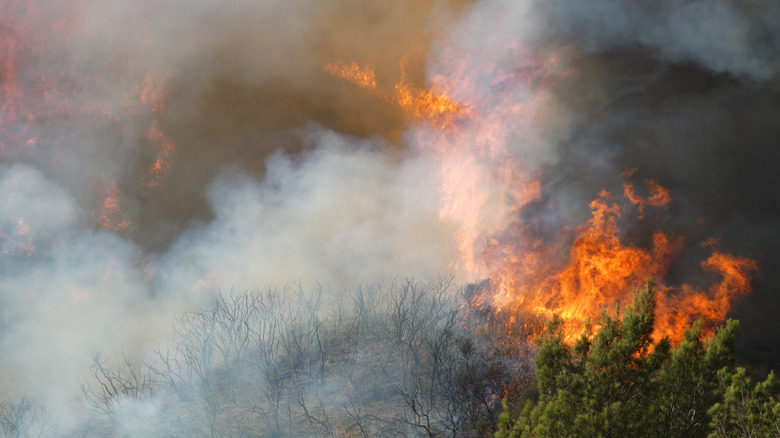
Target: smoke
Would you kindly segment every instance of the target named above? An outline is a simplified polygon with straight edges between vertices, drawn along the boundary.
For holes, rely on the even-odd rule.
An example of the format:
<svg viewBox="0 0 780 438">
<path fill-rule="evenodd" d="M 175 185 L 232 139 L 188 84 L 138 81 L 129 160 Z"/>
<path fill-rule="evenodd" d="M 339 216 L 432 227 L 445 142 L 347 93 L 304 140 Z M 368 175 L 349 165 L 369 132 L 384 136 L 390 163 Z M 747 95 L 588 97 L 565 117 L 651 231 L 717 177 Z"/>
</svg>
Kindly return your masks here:
<svg viewBox="0 0 780 438">
<path fill-rule="evenodd" d="M 588 204 L 603 187 L 619 194 L 625 170 L 636 168 L 635 179 L 652 178 L 671 190 L 674 203 L 660 219 L 687 240 L 684 258 L 670 275 L 682 284 L 701 258 L 700 242 L 716 236 L 725 250 L 758 258 L 763 272 L 752 293 L 733 313 L 742 320 L 745 350 L 778 351 L 763 327 L 772 327 L 780 277 L 769 268 L 780 262 L 777 164 L 780 6 L 771 1 L 608 2 L 465 0 L 370 2 L 343 0 L 148 2 L 70 0 L 56 4 L 9 2 L 0 7 L 0 54 L 10 61 L 0 68 L 0 303 L 0 399 L 30 396 L 77 422 L 81 411 L 73 397 L 96 352 L 141 357 L 169 334 L 173 316 L 210 304 L 217 292 L 299 282 L 343 288 L 399 275 L 425 277 L 451 271 L 458 282 L 478 279 L 477 259 L 487 240 L 508 237 L 517 222 L 530 223 L 551 242 L 572 239 L 570 226 L 588 218 Z M 322 71 L 333 60 L 374 66 L 378 82 L 389 88 L 402 77 L 416 87 L 438 87 L 470 111 L 452 136 L 423 123 L 414 124 L 395 104 Z M 652 226 L 642 222 L 628 225 L 627 235 L 640 241 Z M 150 180 L 150 169 L 160 157 L 170 166 Z M 141 404 L 132 408 L 151 415 L 154 406 Z M 176 146 L 167 156 L 159 152 L 166 141 Z"/>
<path fill-rule="evenodd" d="M 280 151 L 267 159 L 268 171 L 260 181 L 238 168 L 225 171 L 210 187 L 208 195 L 215 217 L 207 224 L 189 229 L 180 236 L 168 252 L 160 258 L 159 271 L 164 290 L 181 290 L 205 277 L 208 287 L 227 287 L 242 290 L 261 284 L 282 284 L 293 279 L 303 279 L 309 284 L 313 281 L 336 285 L 355 285 L 366 279 L 389 278 L 401 271 L 417 277 L 445 271 L 454 260 L 450 229 L 439 224 L 436 178 L 430 178 L 437 173 L 429 161 L 411 159 L 398 164 L 374 145 L 379 143 L 346 138 L 332 132 L 309 128 L 307 135 L 314 144 L 313 149 L 294 158 Z"/>
<path fill-rule="evenodd" d="M 709 1 L 664 1 L 648 4 L 624 1 L 601 1 L 585 3 L 564 0 L 549 2 L 535 2 L 534 12 L 545 21 L 545 38 L 557 42 L 563 40 L 580 46 L 587 52 L 596 53 L 625 48 L 646 50 L 654 57 L 673 64 L 695 63 L 714 73 L 728 73 L 737 77 L 764 80 L 775 78 L 780 67 L 775 55 L 780 47 L 779 30 L 776 18 L 780 12 L 779 6 L 771 1 L 736 2 L 727 0 Z"/>
<path fill-rule="evenodd" d="M 447 2 L 388 2 L 367 4 L 353 1 L 237 2 L 97 2 L 73 0 L 55 5 L 20 2 L 2 6 L 2 54 L 8 59 L 1 76 L 4 94 L 0 177 L 1 277 L 0 399 L 27 398 L 56 412 L 62 431 L 76 426 L 86 413 L 75 397 L 88 374 L 93 355 L 142 357 L 168 339 L 175 316 L 210 305 L 218 292 L 299 282 L 311 286 L 317 281 L 337 289 L 393 276 L 427 276 L 446 272 L 455 260 L 451 230 L 438 219 L 438 171 L 430 158 L 400 154 L 400 133 L 406 126 L 399 109 L 322 72 L 322 65 L 333 59 L 374 63 L 379 78 L 400 76 L 399 58 L 412 51 L 423 56 L 439 22 L 455 11 Z M 146 181 L 162 142 L 148 133 L 153 125 L 175 146 L 168 171 L 151 184 Z M 424 76 L 422 62 L 410 59 L 409 80 L 421 81 Z"/>
<path fill-rule="evenodd" d="M 5 250 L 0 287 L 2 291 L 2 360 L 3 396 L 10 398 L 28 397 L 46 405 L 71 407 L 73 398 L 73 379 L 83 374 L 84 366 L 88 366 L 90 353 L 132 343 L 131 332 L 143 337 L 150 331 L 164 330 L 164 325 L 155 324 L 156 308 L 143 294 L 146 288 L 142 272 L 135 265 L 140 253 L 136 246 L 112 233 L 93 230 L 78 214 L 79 208 L 71 196 L 59 186 L 46 179 L 39 171 L 24 165 L 16 165 L 1 169 L 2 198 L 10 200 L 2 210 L 3 231 L 21 226 L 16 239 L 29 235 L 30 254 L 20 253 L 21 247 L 14 247 L 14 239 L 4 239 Z"/>
</svg>

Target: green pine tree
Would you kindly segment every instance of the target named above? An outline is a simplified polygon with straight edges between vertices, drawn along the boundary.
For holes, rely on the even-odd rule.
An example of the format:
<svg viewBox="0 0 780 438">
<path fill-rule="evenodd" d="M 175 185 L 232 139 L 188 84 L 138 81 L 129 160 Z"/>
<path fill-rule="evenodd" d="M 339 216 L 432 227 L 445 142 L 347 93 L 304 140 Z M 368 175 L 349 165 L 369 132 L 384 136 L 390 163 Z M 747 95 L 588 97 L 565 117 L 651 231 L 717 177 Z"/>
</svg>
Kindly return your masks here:
<svg viewBox="0 0 780 438">
<path fill-rule="evenodd" d="M 712 417 L 711 424 L 713 431 L 708 437 L 712 438 L 741 437 L 757 438 L 768 437 L 780 437 L 780 403 L 775 396 L 780 382 L 773 372 L 769 374 L 766 380 L 753 385 L 744 368 L 737 368 L 735 372 L 721 371 L 718 375 L 723 390 L 723 399 L 711 407 L 708 414 Z"/>
<path fill-rule="evenodd" d="M 645 289 L 636 291 L 633 302 L 620 317 L 617 307 L 614 314 L 603 313 L 598 332 L 593 336 L 589 327 L 572 346 L 563 341 L 562 319 L 555 317 L 548 323 L 547 332 L 539 339 L 536 361 L 536 373 L 539 396 L 538 402 L 527 402 L 521 411 L 513 413 L 505 402 L 496 437 L 699 437 L 746 436 L 728 434 L 743 422 L 758 415 L 753 423 L 757 431 L 771 434 L 754 436 L 778 436 L 778 401 L 773 398 L 772 387 L 777 381 L 772 374 L 765 384 L 751 388 L 743 381 L 744 371 L 734 371 L 733 346 L 739 323 L 730 319 L 711 339 L 703 339 L 700 321 L 685 332 L 682 342 L 674 349 L 667 338 L 654 343 L 652 336 L 655 318 L 655 290 L 653 281 L 647 281 Z M 745 403 L 739 391 L 751 393 L 755 399 Z M 709 435 L 719 427 L 725 431 L 721 434 Z M 726 413 L 736 415 L 739 420 L 729 417 Z M 744 412 L 735 413 L 738 405 Z"/>
</svg>

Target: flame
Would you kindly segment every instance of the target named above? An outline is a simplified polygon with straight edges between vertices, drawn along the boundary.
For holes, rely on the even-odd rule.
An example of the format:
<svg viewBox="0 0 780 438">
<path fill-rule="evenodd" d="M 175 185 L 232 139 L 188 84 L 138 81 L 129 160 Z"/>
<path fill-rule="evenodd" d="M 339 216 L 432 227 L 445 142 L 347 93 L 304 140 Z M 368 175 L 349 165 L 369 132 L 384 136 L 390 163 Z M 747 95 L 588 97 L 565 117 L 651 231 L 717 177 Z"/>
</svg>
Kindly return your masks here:
<svg viewBox="0 0 780 438">
<path fill-rule="evenodd" d="M 494 242 L 485 255 L 486 264 L 494 267 L 488 288 L 473 298 L 473 305 L 518 315 L 526 313 L 547 315 L 558 314 L 566 321 L 566 338 L 573 339 L 580 334 L 586 321 L 596 321 L 603 310 L 612 311 L 616 304 L 622 307 L 629 304 L 632 291 L 643 284 L 646 278 L 658 279 L 657 291 L 658 301 L 655 337 L 667 336 L 674 341 L 679 341 L 684 331 L 698 318 L 704 318 L 705 328 L 711 332 L 718 323 L 722 322 L 737 296 L 749 293 L 752 273 L 758 269 L 754 260 L 714 251 L 702 264 L 703 269 L 721 277 L 705 290 L 686 284 L 675 288 L 662 281 L 683 246 L 683 238 L 671 236 L 659 231 L 653 234 L 651 248 L 643 248 L 622 242 L 618 222 L 626 207 L 613 199 L 610 193 L 603 191 L 590 203 L 591 219 L 580 227 L 563 263 L 550 262 L 557 259 L 555 248 L 547 245 L 527 231 L 509 242 Z M 626 195 L 631 204 L 635 200 Z"/>
<path fill-rule="evenodd" d="M 105 187 L 105 196 L 101 206 L 93 215 L 94 219 L 99 226 L 105 230 L 120 231 L 129 231 L 134 229 L 135 227 L 127 214 L 121 210 L 119 199 L 120 193 L 116 182 L 110 182 Z"/>
<path fill-rule="evenodd" d="M 663 316 L 662 324 L 656 324 L 656 337 L 667 336 L 674 340 L 678 340 L 681 334 L 681 330 L 688 327 L 699 318 L 703 319 L 707 332 L 712 333 L 715 325 L 723 321 L 734 302 L 741 295 L 746 295 L 752 290 L 751 283 L 752 275 L 758 268 L 755 260 L 723 253 L 715 250 L 701 265 L 704 271 L 716 274 L 720 277 L 720 281 L 715 282 L 705 291 L 697 289 L 689 285 L 684 285 L 677 290 L 664 289 L 658 300 L 658 313 Z"/>
<path fill-rule="evenodd" d="M 93 60 L 81 58 L 77 55 L 62 56 L 61 52 L 84 31 L 84 18 L 89 16 L 89 2 L 74 0 L 68 2 L 68 8 L 50 8 L 46 4 L 34 1 L 8 0 L 5 9 L 10 15 L 0 17 L 0 96 L 0 159 L 9 154 L 33 154 L 50 153 L 52 136 L 83 134 L 83 127 L 71 125 L 88 119 L 94 126 L 117 126 L 132 138 L 143 138 L 142 132 L 146 132 L 146 142 L 138 142 L 143 154 L 151 158 L 142 164 L 137 183 L 148 189 L 162 187 L 173 163 L 175 144 L 163 131 L 160 125 L 160 114 L 167 104 L 169 71 L 137 71 L 123 67 L 115 60 L 105 60 L 99 66 Z M 129 216 L 121 210 L 117 175 L 105 176 L 100 165 L 86 165 L 87 177 L 92 180 L 114 182 L 97 184 L 93 198 L 100 204 L 90 206 L 96 228 L 127 231 L 135 228 Z M 141 39 L 136 49 L 152 53 L 155 49 L 153 41 Z M 121 186 L 132 186 L 133 181 L 122 181 Z M 56 154 L 69 155 L 67 151 L 55 150 Z M 64 127 L 64 133 L 56 131 Z"/>
<path fill-rule="evenodd" d="M 405 79 L 405 67 L 402 62 L 402 79 L 393 86 L 392 90 L 386 90 L 378 88 L 374 67 L 361 67 L 358 63 L 354 62 L 347 64 L 336 61 L 330 61 L 323 68 L 323 72 L 348 81 L 361 88 L 372 90 L 379 97 L 402 108 L 409 119 L 418 122 L 428 122 L 443 129 L 457 121 L 459 117 L 468 113 L 467 109 L 448 97 L 445 90 L 437 89 L 418 89 L 409 84 Z"/>
<path fill-rule="evenodd" d="M 325 72 L 331 75 L 348 81 L 362 88 L 375 89 L 377 85 L 374 69 L 370 67 L 366 68 L 362 68 L 358 63 L 354 62 L 350 64 L 344 64 L 334 61 L 326 64 L 323 68 Z"/>
<path fill-rule="evenodd" d="M 170 171 L 171 167 L 171 161 L 176 149 L 175 144 L 169 137 L 165 135 L 160 126 L 159 119 L 154 119 L 147 133 L 147 139 L 150 144 L 156 147 L 157 150 L 156 157 L 152 165 L 147 170 L 143 183 L 147 188 L 162 186 L 163 181 Z M 144 82 L 144 86 L 137 100 L 139 105 L 151 106 L 152 113 L 160 113 L 167 103 L 168 95 L 168 89 L 165 82 L 155 82 L 152 77 L 147 77 Z"/>
<path fill-rule="evenodd" d="M 155 120 L 149 129 L 147 134 L 147 138 L 150 143 L 158 148 L 157 156 L 153 164 L 148 168 L 146 177 L 143 184 L 147 187 L 154 187 L 162 185 L 162 181 L 170 171 L 171 165 L 170 161 L 175 151 L 175 143 L 165 135 L 160 128 L 159 122 Z"/>
<path fill-rule="evenodd" d="M 542 190 L 538 177 L 523 161 L 523 154 L 509 148 L 511 144 L 536 147 L 535 126 L 541 122 L 540 108 L 545 99 L 534 88 L 538 81 L 536 75 L 551 73 L 556 67 L 554 57 L 544 59 L 517 48 L 523 56 L 518 56 L 521 65 L 502 74 L 491 82 L 486 80 L 466 64 L 449 65 L 447 75 L 434 75 L 432 81 L 441 88 L 453 90 L 465 103 L 469 116 L 465 123 L 443 126 L 419 132 L 417 140 L 421 148 L 434 154 L 440 162 L 442 176 L 440 217 L 443 222 L 457 224 L 457 240 L 461 255 L 460 260 L 452 265 L 453 270 L 463 270 L 473 279 L 481 279 L 491 275 L 492 266 L 485 264 L 481 255 L 493 236 L 503 233 L 526 206 L 541 198 Z M 490 91 L 477 87 L 478 83 L 489 83 Z"/>
<path fill-rule="evenodd" d="M 58 8 L 56 14 L 50 8 L 37 3 L 18 0 L 8 0 L 4 2 L 5 10 L 12 12 L 14 16 L 0 16 L 0 115 L 0 153 L 6 153 L 10 147 L 21 145 L 32 147 L 37 145 L 39 136 L 36 126 L 46 125 L 50 119 L 56 119 L 78 111 L 82 113 L 98 110 L 104 110 L 105 106 L 93 101 L 79 101 L 73 97 L 90 83 L 89 78 L 77 78 L 67 63 L 59 65 L 49 64 L 33 73 L 24 69 L 45 57 L 57 54 L 61 47 L 65 47 L 77 31 L 74 26 L 80 21 L 76 18 L 88 11 L 88 3 L 76 0 L 69 2 L 68 8 Z"/>
<path fill-rule="evenodd" d="M 17 125 L 17 122 L 34 117 L 34 113 L 30 113 L 27 109 L 32 102 L 26 96 L 26 90 L 19 77 L 19 68 L 21 52 L 38 50 L 37 44 L 28 30 L 33 19 L 29 19 L 33 11 L 29 14 L 25 14 L 18 22 L 12 23 L 0 22 L 0 57 L 3 61 L 0 65 L 0 127 L 4 127 L 0 134 L 0 154 L 6 153 L 9 143 L 25 144 L 34 138 L 25 132 L 19 132 L 18 128 L 11 131 L 8 127 Z"/>
<path fill-rule="evenodd" d="M 437 125 L 441 128 L 444 128 L 455 121 L 455 116 L 468 112 L 454 101 L 446 96 L 445 91 L 435 92 L 431 90 L 415 90 L 408 83 L 400 82 L 394 86 L 396 92 L 394 96 L 395 101 L 399 106 L 405 110 L 412 120 L 419 121 L 429 121 Z"/>
<path fill-rule="evenodd" d="M 637 195 L 633 185 L 628 181 L 623 184 L 624 192 L 625 197 L 634 205 L 637 207 L 641 217 L 646 206 L 661 207 L 670 204 L 672 199 L 669 190 L 660 185 L 656 181 L 649 179 L 644 180 L 645 187 L 649 195 L 645 197 Z M 628 178 L 638 169 L 631 169 L 623 174 Z"/>
<path fill-rule="evenodd" d="M 644 179 L 642 189 L 635 187 L 630 180 L 636 169 L 624 172 L 623 199 L 618 199 L 604 190 L 590 203 L 591 217 L 585 224 L 566 226 L 559 237 L 536 232 L 531 206 L 544 195 L 536 166 L 525 166 L 524 155 L 543 156 L 548 145 L 538 135 L 538 126 L 546 123 L 548 98 L 545 89 L 567 74 L 556 53 L 543 55 L 521 45 L 507 48 L 507 60 L 518 63 L 506 69 L 484 65 L 487 73 L 476 71 L 466 62 L 451 62 L 443 73 L 432 77 L 438 89 L 453 90 L 459 99 L 458 108 L 467 108 L 465 123 L 428 124 L 428 128 L 417 132 L 420 147 L 434 154 L 442 167 L 440 217 L 444 222 L 457 224 L 457 239 L 461 255 L 458 267 L 477 278 L 488 278 L 487 283 L 470 296 L 470 306 L 505 316 L 497 318 L 508 322 L 507 331 L 515 330 L 510 325 L 559 313 L 566 321 L 567 336 L 573 338 L 581 333 L 585 322 L 598 320 L 602 311 L 629 304 L 634 289 L 643 285 L 647 278 L 656 279 L 658 293 L 657 336 L 679 340 L 685 330 L 697 317 L 705 319 L 705 331 L 722 322 L 736 297 L 750 292 L 750 280 L 757 267 L 753 260 L 715 251 L 702 265 L 703 276 L 710 275 L 709 285 L 702 288 L 690 284 L 668 285 L 667 273 L 684 248 L 684 237 L 658 230 L 653 233 L 647 246 L 624 242 L 620 228 L 628 212 L 641 219 L 649 208 L 662 209 L 672 204 L 671 192 L 654 179 Z M 405 95 L 403 79 L 397 87 L 398 95 Z M 414 105 L 406 105 L 407 111 L 416 112 Z M 409 102 L 425 101 L 418 95 Z M 444 109 L 441 114 L 452 114 L 455 110 Z M 427 103 L 424 108 L 439 107 Z"/>
</svg>

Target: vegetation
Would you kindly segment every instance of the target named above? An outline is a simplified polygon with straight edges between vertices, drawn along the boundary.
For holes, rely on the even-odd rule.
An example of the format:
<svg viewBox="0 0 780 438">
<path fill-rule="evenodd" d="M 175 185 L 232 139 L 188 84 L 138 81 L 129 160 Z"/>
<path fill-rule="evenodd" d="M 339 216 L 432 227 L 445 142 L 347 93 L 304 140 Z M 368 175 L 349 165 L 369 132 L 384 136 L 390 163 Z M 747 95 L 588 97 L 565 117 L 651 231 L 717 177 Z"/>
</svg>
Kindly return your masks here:
<svg viewBox="0 0 780 438">
<path fill-rule="evenodd" d="M 780 436 L 780 405 L 775 396 L 777 380 L 772 373 L 765 382 L 753 386 L 743 369 L 734 367 L 733 346 L 738 326 L 737 321 L 727 321 L 712 339 L 703 339 L 700 323 L 689 329 L 680 345 L 673 349 L 667 338 L 654 343 L 652 338 L 655 313 L 654 285 L 649 280 L 644 290 L 636 291 L 633 304 L 626 308 L 622 316 L 603 313 L 596 336 L 588 329 L 571 345 L 564 343 L 561 320 L 555 317 L 548 325 L 546 334 L 539 339 L 535 363 L 539 395 L 537 401 L 529 401 L 517 411 L 512 412 L 506 399 L 496 438 L 561 436 L 572 437 L 711 437 Z"/>
<path fill-rule="evenodd" d="M 561 318 L 553 318 L 546 326 L 536 315 L 503 315 L 489 309 L 464 306 L 447 278 L 428 282 L 410 281 L 364 286 L 342 295 L 295 287 L 219 297 L 210 308 L 180 316 L 173 326 L 173 337 L 143 358 L 122 357 L 115 362 L 95 355 L 90 380 L 82 385 L 81 401 L 95 414 L 78 428 L 61 432 L 53 415 L 25 399 L 18 402 L 0 402 L 0 435 L 9 437 L 68 436 L 141 437 L 158 436 L 181 437 L 464 437 L 468 436 L 525 437 L 780 437 L 780 403 L 777 398 L 778 380 L 773 373 L 763 382 L 754 383 L 744 369 L 734 367 L 733 347 L 738 324 L 728 320 L 711 339 L 703 336 L 700 323 L 690 328 L 679 345 L 653 339 L 655 303 L 653 282 L 636 292 L 633 303 L 622 312 L 607 313 L 572 343 L 565 342 Z M 525 341 L 539 335 L 536 348 Z"/>
<path fill-rule="evenodd" d="M 92 370 L 93 380 L 83 386 L 83 400 L 101 415 L 102 420 L 88 431 L 91 436 L 286 437 L 471 436 L 478 430 L 495 431 L 503 396 L 517 397 L 534 382 L 530 345 L 521 340 L 498 336 L 490 325 L 464 313 L 448 279 L 427 282 L 410 281 L 361 287 L 345 295 L 332 295 L 320 290 L 305 292 L 300 288 L 249 293 L 219 298 L 212 308 L 182 316 L 175 325 L 173 343 L 156 350 L 139 365 L 127 358 L 114 368 L 96 356 Z"/>
<path fill-rule="evenodd" d="M 0 401 L 0 436 L 8 438 L 41 438 L 50 436 L 55 427 L 55 423 L 49 413 L 44 409 L 31 403 L 24 398 L 18 402 Z"/>
</svg>

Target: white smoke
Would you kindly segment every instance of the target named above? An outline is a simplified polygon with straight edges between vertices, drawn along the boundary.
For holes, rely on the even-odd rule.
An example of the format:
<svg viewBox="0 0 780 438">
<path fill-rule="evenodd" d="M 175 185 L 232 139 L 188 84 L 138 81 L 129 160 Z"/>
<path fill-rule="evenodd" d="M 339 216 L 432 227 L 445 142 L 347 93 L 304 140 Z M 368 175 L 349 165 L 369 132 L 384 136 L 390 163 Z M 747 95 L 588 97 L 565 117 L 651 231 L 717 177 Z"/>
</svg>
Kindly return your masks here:
<svg viewBox="0 0 780 438">
<path fill-rule="evenodd" d="M 45 405 L 73 408 L 74 380 L 84 376 L 84 370 L 89 367 L 91 353 L 126 345 L 135 351 L 135 340 L 163 330 L 165 325 L 157 325 L 156 304 L 149 298 L 142 271 L 139 266 L 141 253 L 135 245 L 109 232 L 95 231 L 68 193 L 34 169 L 22 164 L 0 170 L 0 196 L 9 201 L 0 212 L 3 230 L 18 230 L 6 243 L 30 237 L 29 242 L 34 248 L 27 254 L 4 255 L 0 277 L 1 323 L 4 331 L 0 342 L 4 353 L 1 358 L 3 397 L 16 398 L 25 396 Z M 20 223 L 26 224 L 22 230 L 17 229 Z"/>
<path fill-rule="evenodd" d="M 355 285 L 366 279 L 389 278 L 401 272 L 414 276 L 446 272 L 453 261 L 453 245 L 449 228 L 438 221 L 438 173 L 430 160 L 410 160 L 398 163 L 370 141 L 352 139 L 316 127 L 308 134 L 316 145 L 312 150 L 294 158 L 282 152 L 269 157 L 267 173 L 261 181 L 251 177 L 237 167 L 226 170 L 211 187 L 208 197 L 215 213 L 213 222 L 186 231 L 160 260 L 159 274 L 166 290 L 187 290 L 204 277 L 210 288 L 218 287 L 242 290 L 266 284 L 281 284 L 298 279 L 309 285 L 318 282 L 338 286 Z"/>
<path fill-rule="evenodd" d="M 438 220 L 436 171 L 428 160 L 412 160 L 396 163 L 371 142 L 351 139 L 316 128 L 310 131 L 317 146 L 296 159 L 281 152 L 269 158 L 267 175 L 260 181 L 237 168 L 228 169 L 210 188 L 209 197 L 215 218 L 207 224 L 192 226 L 163 255 L 146 256 L 137 246 L 109 231 L 93 231 L 87 212 L 81 211 L 68 193 L 32 168 L 20 165 L 4 169 L 0 186 L 3 198 L 11 200 L 1 213 L 3 230 L 15 230 L 21 218 L 27 226 L 19 238 L 32 235 L 32 255 L 5 258 L 0 286 L 3 303 L 3 397 L 38 394 L 47 405 L 70 406 L 78 379 L 83 379 L 95 352 L 116 352 L 122 347 L 131 355 L 149 351 L 170 329 L 172 316 L 207 305 L 218 291 L 242 290 L 297 281 L 310 286 L 317 282 L 340 288 L 399 275 L 424 276 L 447 272 L 455 254 L 450 230 Z"/>
</svg>

